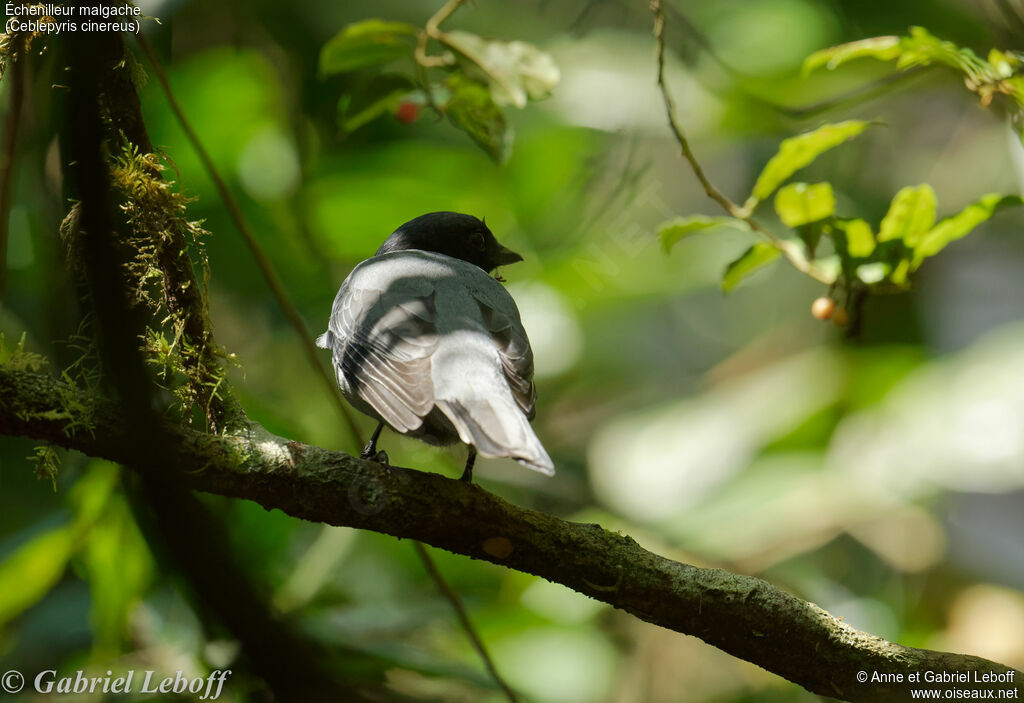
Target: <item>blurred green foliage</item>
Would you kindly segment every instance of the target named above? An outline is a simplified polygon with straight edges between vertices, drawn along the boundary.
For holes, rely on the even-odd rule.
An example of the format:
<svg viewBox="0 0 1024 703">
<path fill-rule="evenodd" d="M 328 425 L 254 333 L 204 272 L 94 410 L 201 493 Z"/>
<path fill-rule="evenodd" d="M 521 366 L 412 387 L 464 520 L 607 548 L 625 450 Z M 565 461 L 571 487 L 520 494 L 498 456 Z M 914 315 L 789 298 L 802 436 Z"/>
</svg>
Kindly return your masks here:
<svg viewBox="0 0 1024 703">
<path fill-rule="evenodd" d="M 321 331 L 338 285 L 398 224 L 430 210 L 458 210 L 485 217 L 498 238 L 527 260 L 502 272 L 521 308 L 539 365 L 537 430 L 559 468 L 550 481 L 509 462 L 481 460 L 479 482 L 518 504 L 621 530 L 662 555 L 763 576 L 868 631 L 911 645 L 965 651 L 1024 667 L 1024 552 L 1019 539 L 1024 491 L 1024 357 L 1024 246 L 1020 240 L 1022 142 L 995 110 L 977 110 L 960 78 L 976 79 L 974 91 L 1020 78 L 1013 49 L 1022 19 L 968 2 L 915 0 L 882 7 L 814 0 L 674 3 L 667 15 L 668 76 L 688 135 L 712 182 L 750 209 L 776 195 L 756 216 L 780 241 L 824 270 L 894 294 L 867 298 L 857 339 L 808 315 L 810 302 L 830 289 L 788 266 L 764 266 L 780 253 L 705 198 L 671 138 L 656 88 L 649 12 L 642 2 L 475 3 L 448 17 L 427 52 L 443 64 L 417 69 L 417 35 L 442 3 L 204 3 L 185 1 L 146 8 L 162 22 L 146 28 L 179 100 L 311 329 Z M 136 520 L 147 513 L 113 466 L 61 450 L 56 486 L 33 475 L 34 442 L 3 437 L 0 447 L 0 671 L 156 669 L 164 673 L 236 669 L 222 700 L 261 700 L 262 690 L 228 631 L 181 587 L 182 576 Z M 234 553 L 273 608 L 334 654 L 333 667 L 397 700 L 503 701 L 408 544 L 381 535 L 309 524 L 254 505 L 203 496 L 225 527 Z M 435 555 L 511 684 L 539 703 L 815 700 L 801 689 L 689 638 L 654 627 L 534 577 L 442 553 Z M 335 449 L 358 450 L 278 309 L 155 81 L 139 88 L 148 129 L 189 203 L 186 215 L 209 231 L 210 311 L 219 343 L 242 360 L 229 376 L 246 412 L 273 432 Z M 8 246 L 9 279 L 0 316 L 0 362 L 65 369 L 79 360 L 80 312 L 56 230 L 69 204 L 60 200 L 53 129 L 60 117 L 51 78 L 60 52 L 48 51 L 29 63 L 32 113 L 19 140 Z M 461 455 L 385 434 L 381 443 L 396 463 L 456 476 Z M 894 82 L 886 62 L 954 65 L 960 76 L 922 70 Z M 547 100 L 529 81 L 551 82 L 545 55 L 561 76 Z"/>
</svg>

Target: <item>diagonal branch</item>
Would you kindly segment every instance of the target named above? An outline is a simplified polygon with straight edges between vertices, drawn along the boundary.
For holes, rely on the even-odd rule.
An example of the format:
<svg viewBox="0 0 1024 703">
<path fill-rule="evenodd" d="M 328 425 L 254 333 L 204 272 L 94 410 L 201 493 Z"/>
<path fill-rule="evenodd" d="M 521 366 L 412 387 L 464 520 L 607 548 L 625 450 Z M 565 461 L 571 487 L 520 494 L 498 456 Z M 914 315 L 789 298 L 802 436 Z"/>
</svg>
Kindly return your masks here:
<svg viewBox="0 0 1024 703">
<path fill-rule="evenodd" d="M 177 466 L 182 480 L 193 489 L 249 500 L 309 520 L 370 530 L 410 539 L 542 577 L 609 604 L 649 622 L 690 635 L 793 681 L 813 692 L 848 701 L 908 701 L 910 687 L 927 688 L 929 683 L 906 684 L 907 674 L 923 672 L 954 672 L 968 678 L 955 687 L 1012 693 L 1024 674 L 979 657 L 905 647 L 850 627 L 817 606 L 785 592 L 760 579 L 679 563 L 645 550 L 632 539 L 591 524 L 572 523 L 547 514 L 514 506 L 480 487 L 430 473 L 400 468 L 387 469 L 376 463 L 271 435 L 259 425 L 249 424 L 238 434 L 215 436 L 180 427 L 167 427 L 171 450 L 166 457 L 134 453 L 124 417 L 116 403 L 86 395 L 45 375 L 0 367 L 0 434 L 28 436 L 119 462 L 143 473 Z M 904 683 L 858 683 L 858 673 L 902 674 Z M 93 431 L 65 434 L 66 428 L 84 425 Z M 946 684 L 931 684 L 936 690 L 951 688 Z"/>
</svg>

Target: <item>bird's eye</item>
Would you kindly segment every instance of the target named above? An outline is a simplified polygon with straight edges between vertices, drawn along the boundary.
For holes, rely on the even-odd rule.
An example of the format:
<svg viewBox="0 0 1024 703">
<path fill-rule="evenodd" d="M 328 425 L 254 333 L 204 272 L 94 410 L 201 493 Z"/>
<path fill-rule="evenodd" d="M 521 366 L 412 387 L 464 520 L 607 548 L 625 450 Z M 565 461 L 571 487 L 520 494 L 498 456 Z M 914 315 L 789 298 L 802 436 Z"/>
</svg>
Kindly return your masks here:
<svg viewBox="0 0 1024 703">
<path fill-rule="evenodd" d="M 484 238 L 483 233 L 477 231 L 470 234 L 470 243 L 475 249 L 483 251 L 484 247 Z"/>
</svg>

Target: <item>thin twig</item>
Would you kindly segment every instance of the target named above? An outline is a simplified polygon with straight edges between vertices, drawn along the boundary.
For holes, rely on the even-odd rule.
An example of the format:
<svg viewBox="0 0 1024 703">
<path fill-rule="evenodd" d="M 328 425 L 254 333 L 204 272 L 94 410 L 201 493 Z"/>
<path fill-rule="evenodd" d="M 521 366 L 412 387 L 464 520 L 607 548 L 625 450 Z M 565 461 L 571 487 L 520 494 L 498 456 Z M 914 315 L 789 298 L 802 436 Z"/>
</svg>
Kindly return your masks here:
<svg viewBox="0 0 1024 703">
<path fill-rule="evenodd" d="M 441 39 L 440 25 L 460 7 L 467 0 L 448 0 L 426 23 L 423 30 L 419 33 L 415 55 L 416 63 L 424 68 L 445 66 L 449 63 L 443 56 L 431 56 L 426 53 L 428 43 L 430 39 Z"/>
<path fill-rule="evenodd" d="M 16 55 L 11 57 L 7 71 L 11 78 L 10 100 L 6 119 L 3 146 L 3 164 L 0 171 L 0 303 L 5 297 L 7 278 L 7 257 L 14 172 L 14 167 L 24 92 L 24 57 Z"/>
<path fill-rule="evenodd" d="M 732 202 L 709 181 L 694 154 L 676 118 L 674 101 L 667 86 L 664 73 L 665 55 L 664 32 L 665 19 L 660 0 L 651 0 L 651 8 L 655 16 L 654 25 L 654 34 L 657 44 L 658 83 L 663 99 L 670 127 L 681 148 L 682 154 L 689 164 L 708 196 L 720 204 L 727 213 L 739 219 L 744 219 L 742 209 Z"/>
<path fill-rule="evenodd" d="M 510 686 L 503 680 L 498 671 L 483 642 L 477 633 L 459 596 L 446 582 L 426 548 L 421 542 L 414 541 L 413 545 L 424 566 L 437 585 L 440 591 L 450 603 L 455 611 L 474 648 L 482 659 L 487 670 L 511 703 L 517 703 L 517 696 Z"/>
<path fill-rule="evenodd" d="M 419 33 L 414 54 L 414 69 L 417 80 L 420 84 L 426 97 L 426 103 L 440 119 L 444 117 L 444 109 L 435 101 L 434 92 L 429 81 L 428 68 L 442 68 L 453 64 L 453 59 L 448 55 L 432 56 L 427 53 L 428 44 L 431 39 L 442 41 L 447 37 L 440 29 L 440 25 L 468 0 L 448 0 L 426 23 L 423 30 Z"/>
<path fill-rule="evenodd" d="M 161 65 L 145 38 L 140 34 L 137 39 L 152 67 L 173 112 L 215 186 L 231 217 L 272 293 L 300 340 L 309 362 L 317 371 L 358 446 L 363 446 L 362 434 L 346 405 L 335 382 L 321 362 L 319 353 L 301 316 L 288 297 L 272 265 L 250 232 L 238 205 L 176 99 Z"/>
<path fill-rule="evenodd" d="M 714 200 L 731 216 L 744 221 L 756 232 L 782 253 L 796 269 L 824 283 L 830 283 L 831 279 L 823 272 L 800 253 L 797 247 L 792 246 L 765 228 L 752 218 L 750 212 L 733 202 L 710 182 L 695 155 L 675 115 L 675 105 L 665 79 L 665 45 L 664 34 L 665 18 L 661 0 L 651 0 L 650 6 L 654 17 L 654 26 L 653 31 L 657 46 L 657 81 L 663 100 L 670 128 L 681 149 L 682 155 L 687 161 L 708 197 Z"/>
</svg>

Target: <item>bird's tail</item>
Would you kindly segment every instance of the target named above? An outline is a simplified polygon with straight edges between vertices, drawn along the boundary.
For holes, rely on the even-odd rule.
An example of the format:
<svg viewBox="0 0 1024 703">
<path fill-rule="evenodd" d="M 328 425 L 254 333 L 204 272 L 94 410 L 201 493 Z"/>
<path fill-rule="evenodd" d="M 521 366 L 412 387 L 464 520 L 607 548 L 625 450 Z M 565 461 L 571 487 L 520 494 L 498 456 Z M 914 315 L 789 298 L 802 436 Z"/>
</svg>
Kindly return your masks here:
<svg viewBox="0 0 1024 703">
<path fill-rule="evenodd" d="M 465 400 L 439 399 L 434 402 L 456 428 L 462 442 L 473 445 L 484 456 L 513 458 L 526 467 L 550 476 L 555 474 L 553 463 L 522 411 L 511 398 L 494 397 L 490 398 L 476 398 Z"/>
</svg>

